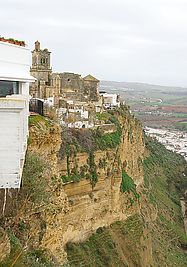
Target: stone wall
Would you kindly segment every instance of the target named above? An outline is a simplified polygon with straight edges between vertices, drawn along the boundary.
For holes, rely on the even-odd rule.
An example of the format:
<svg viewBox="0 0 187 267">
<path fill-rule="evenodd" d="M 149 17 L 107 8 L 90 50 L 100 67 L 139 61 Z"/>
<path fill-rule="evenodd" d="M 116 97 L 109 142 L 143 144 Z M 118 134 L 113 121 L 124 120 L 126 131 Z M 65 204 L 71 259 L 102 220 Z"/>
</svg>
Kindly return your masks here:
<svg viewBox="0 0 187 267">
<path fill-rule="evenodd" d="M 88 81 L 84 80 L 84 94 L 87 95 L 89 100 L 92 101 L 97 101 L 99 100 L 98 85 L 98 81 Z"/>
<path fill-rule="evenodd" d="M 81 77 L 81 75 L 72 73 L 65 73 L 67 72 L 60 74 L 61 82 L 61 92 L 62 96 L 63 96 L 68 99 L 76 101 L 84 101 L 83 88 L 83 81 Z"/>
</svg>

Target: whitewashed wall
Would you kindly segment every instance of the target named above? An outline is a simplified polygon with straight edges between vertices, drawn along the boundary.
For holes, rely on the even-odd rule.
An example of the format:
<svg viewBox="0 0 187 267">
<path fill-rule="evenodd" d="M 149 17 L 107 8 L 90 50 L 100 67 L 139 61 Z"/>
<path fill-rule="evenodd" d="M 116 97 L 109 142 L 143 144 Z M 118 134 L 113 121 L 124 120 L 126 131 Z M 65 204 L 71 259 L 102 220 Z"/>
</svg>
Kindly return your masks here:
<svg viewBox="0 0 187 267">
<path fill-rule="evenodd" d="M 28 48 L 15 45 L 0 41 L 0 79 L 3 80 L 24 81 L 33 81 L 33 77 L 30 76 L 30 64 L 31 54 Z"/>
<path fill-rule="evenodd" d="M 27 146 L 28 130 L 29 101 L 29 82 L 34 81 L 34 78 L 30 76 L 30 60 L 31 52 L 26 48 L 6 43 L 0 42 L 0 80 L 17 81 L 19 82 L 19 94 L 8 96 L 5 98 L 0 98 L 0 188 L 19 188 L 21 183 L 21 179 Z"/>
<path fill-rule="evenodd" d="M 25 99 L 18 99 L 4 98 L 0 100 L 0 126 L 1 124 L 0 133 L 0 188 L 20 188 L 21 177 L 25 155 L 26 150 L 27 138 L 27 131 L 25 123 L 27 108 Z"/>
</svg>

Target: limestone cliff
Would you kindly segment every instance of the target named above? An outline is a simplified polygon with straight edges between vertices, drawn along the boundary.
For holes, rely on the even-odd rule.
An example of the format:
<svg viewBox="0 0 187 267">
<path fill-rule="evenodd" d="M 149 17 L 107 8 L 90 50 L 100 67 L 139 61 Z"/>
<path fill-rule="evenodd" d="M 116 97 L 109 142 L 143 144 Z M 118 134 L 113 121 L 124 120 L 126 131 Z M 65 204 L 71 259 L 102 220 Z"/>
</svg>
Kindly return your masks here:
<svg viewBox="0 0 187 267">
<path fill-rule="evenodd" d="M 30 117 L 30 133 L 28 151 L 23 176 L 23 185 L 20 192 L 9 192 L 5 215 L 1 217 L 2 239 L 7 248 L 6 254 L 1 247 L 3 259 L 10 251 L 6 266 L 38 266 L 62 266 L 68 259 L 70 266 L 88 266 L 92 267 L 105 266 L 125 266 L 134 267 L 167 266 L 163 264 L 167 257 L 161 248 L 162 243 L 168 246 L 168 266 L 172 266 L 169 262 L 175 248 L 186 242 L 183 237 L 175 247 L 171 240 L 179 236 L 179 231 L 174 235 L 172 231 L 163 230 L 166 214 L 173 224 L 176 220 L 181 232 L 181 223 L 172 214 L 173 209 L 179 215 L 179 207 L 173 201 L 177 202 L 176 195 L 168 193 L 168 180 L 175 177 L 179 177 L 184 168 L 183 160 L 174 157 L 157 145 L 149 148 L 149 152 L 145 147 L 144 138 L 140 122 L 131 115 L 126 107 L 103 114 L 103 119 L 113 124 L 114 132 L 105 134 L 101 129 L 87 130 L 63 129 L 57 124 L 40 116 Z M 180 249 L 175 260 L 176 264 L 180 263 L 178 255 L 184 257 Z M 162 233 L 167 234 L 168 238 L 162 239 Z M 164 255 L 158 257 L 157 251 Z M 165 167 L 172 164 L 169 170 Z M 157 229 L 159 234 L 157 238 Z"/>
<path fill-rule="evenodd" d="M 56 176 L 56 183 L 55 187 L 50 187 L 53 193 L 49 204 L 43 215 L 46 225 L 45 233 L 41 241 L 41 247 L 48 249 L 51 253 L 59 262 L 63 262 L 66 258 L 66 254 L 64 250 L 65 245 L 69 242 L 79 242 L 84 240 L 88 237 L 100 227 L 109 226 L 115 221 L 124 220 L 131 215 L 139 212 L 139 204 L 136 198 L 133 206 L 130 199 L 133 199 L 132 193 L 122 193 L 120 189 L 122 181 L 122 170 L 123 168 L 136 184 L 138 191 L 143 182 L 143 168 L 141 162 L 143 158 L 144 150 L 144 145 L 141 125 L 139 121 L 130 116 L 128 110 L 123 114 L 117 113 L 118 119 L 120 123 L 122 131 L 120 144 L 114 148 L 107 148 L 104 150 L 97 150 L 93 152 L 98 182 L 93 186 L 89 179 L 82 179 L 77 182 L 70 182 L 62 184 L 57 178 L 76 168 L 78 174 L 83 166 L 88 169 L 89 152 L 82 152 L 72 153 L 68 158 L 68 162 L 69 166 L 67 166 L 67 155 L 63 158 L 57 157 L 61 138 L 60 132 L 55 126 L 51 127 L 45 125 L 45 123 L 40 123 L 40 127 L 31 124 L 30 133 L 31 144 L 28 151 L 38 153 L 46 159 L 51 167 L 50 172 L 51 177 Z"/>
</svg>

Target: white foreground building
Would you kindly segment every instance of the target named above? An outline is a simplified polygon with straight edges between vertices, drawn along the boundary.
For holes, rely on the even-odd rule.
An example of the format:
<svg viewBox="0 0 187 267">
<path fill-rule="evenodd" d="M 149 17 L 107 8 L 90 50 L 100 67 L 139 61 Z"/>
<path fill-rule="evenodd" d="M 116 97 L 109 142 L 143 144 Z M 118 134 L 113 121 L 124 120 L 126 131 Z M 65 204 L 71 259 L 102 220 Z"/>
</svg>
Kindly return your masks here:
<svg viewBox="0 0 187 267">
<path fill-rule="evenodd" d="M 0 42 L 0 188 L 19 188 L 21 183 L 21 179 L 27 145 L 28 130 L 29 96 L 29 82 L 33 82 L 34 78 L 30 76 L 30 51 L 25 47 L 20 46 L 1 41 Z"/>
</svg>

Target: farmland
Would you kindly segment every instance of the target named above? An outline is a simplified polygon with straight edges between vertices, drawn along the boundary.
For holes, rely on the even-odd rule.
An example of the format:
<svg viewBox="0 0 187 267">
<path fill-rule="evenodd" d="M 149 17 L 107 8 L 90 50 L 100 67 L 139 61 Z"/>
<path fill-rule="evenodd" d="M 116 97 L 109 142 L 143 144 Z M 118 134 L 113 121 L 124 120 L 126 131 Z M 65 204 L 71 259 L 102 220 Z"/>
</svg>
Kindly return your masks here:
<svg viewBox="0 0 187 267">
<path fill-rule="evenodd" d="M 140 119 L 145 126 L 160 128 L 167 128 L 178 129 L 182 130 L 187 131 L 187 88 L 161 86 L 145 84 L 137 83 L 115 82 L 110 82 L 103 81 L 101 84 L 101 90 L 114 93 L 119 93 L 124 101 L 131 107 L 131 111 Z"/>
</svg>

